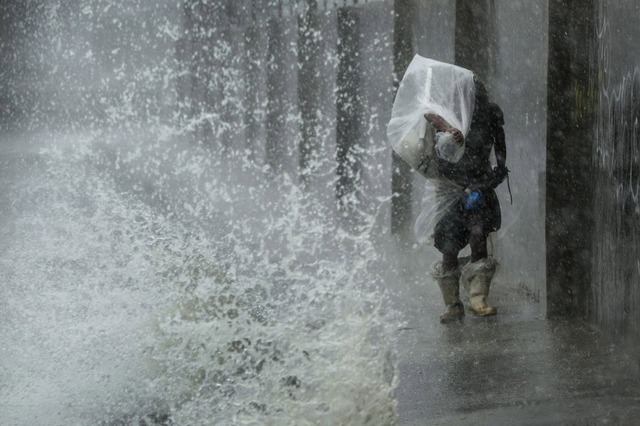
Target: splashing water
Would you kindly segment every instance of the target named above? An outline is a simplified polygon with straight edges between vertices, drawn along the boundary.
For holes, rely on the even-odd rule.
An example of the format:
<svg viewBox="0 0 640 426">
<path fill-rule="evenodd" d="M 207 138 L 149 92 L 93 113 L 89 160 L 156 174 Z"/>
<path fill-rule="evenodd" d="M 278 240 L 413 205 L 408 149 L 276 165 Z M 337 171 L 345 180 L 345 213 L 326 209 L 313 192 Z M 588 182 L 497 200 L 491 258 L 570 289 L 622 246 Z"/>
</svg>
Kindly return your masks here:
<svg viewBox="0 0 640 426">
<path fill-rule="evenodd" d="M 3 135 L 0 177 L 1 240 L 0 337 L 0 423 L 13 425 L 220 424 L 394 424 L 396 416 L 393 335 L 398 326 L 398 315 L 389 309 L 383 281 L 390 268 L 384 244 L 387 205 L 378 201 L 352 207 L 347 225 L 334 200 L 335 174 L 331 150 L 319 150 L 307 169 L 316 186 L 302 188 L 292 172 L 275 173 L 255 158 L 261 150 L 248 157 L 242 142 L 230 147 L 222 141 L 241 132 L 243 124 L 232 121 L 242 114 L 243 79 L 233 46 L 221 39 L 210 44 L 210 64 L 196 54 L 187 61 L 175 59 L 176 38 L 188 33 L 174 18 L 186 2 L 126 2 L 117 9 L 99 1 L 80 0 L 72 6 L 56 1 L 28 6 L 6 5 L 3 11 L 31 17 L 13 28 L 26 49 L 29 74 L 16 65 L 2 76 L 16 94 L 25 86 L 45 95 L 25 121 L 10 124 L 22 130 L 12 137 Z M 202 103 L 197 94 L 179 98 L 180 79 L 189 74 L 225 98 L 219 106 Z M 329 139 L 334 124 L 329 116 L 317 131 Z M 14 100 L 16 111 L 30 108 L 27 94 Z M 283 141 L 289 155 L 298 143 L 294 136 Z M 296 127 L 297 113 L 286 110 L 287 125 Z M 211 138 L 201 137 L 209 125 Z"/>
<path fill-rule="evenodd" d="M 371 237 L 371 220 L 357 233 L 345 232 L 333 218 L 285 177 L 259 186 L 221 175 L 208 151 L 159 140 L 152 150 L 134 157 L 123 148 L 82 142 L 85 147 L 42 153 L 16 177 L 8 193 L 13 219 L 4 225 L 3 238 L 9 243 L 0 261 L 5 280 L 2 299 L 3 381 L 0 411 L 9 424 L 106 424 L 153 414 L 170 417 L 174 424 L 390 424 L 395 420 L 395 404 L 392 394 L 395 383 L 390 314 L 386 315 L 380 285 L 380 256 Z M 142 169 L 150 180 L 153 163 L 164 180 L 156 190 L 140 177 L 132 186 L 146 189 L 125 192 L 115 176 L 133 176 Z M 171 145 L 173 176 L 159 170 L 168 166 L 150 152 L 169 153 L 159 147 Z M 184 191 L 163 194 L 160 188 L 185 187 Z M 164 208 L 154 207 L 150 200 L 164 198 Z"/>
</svg>

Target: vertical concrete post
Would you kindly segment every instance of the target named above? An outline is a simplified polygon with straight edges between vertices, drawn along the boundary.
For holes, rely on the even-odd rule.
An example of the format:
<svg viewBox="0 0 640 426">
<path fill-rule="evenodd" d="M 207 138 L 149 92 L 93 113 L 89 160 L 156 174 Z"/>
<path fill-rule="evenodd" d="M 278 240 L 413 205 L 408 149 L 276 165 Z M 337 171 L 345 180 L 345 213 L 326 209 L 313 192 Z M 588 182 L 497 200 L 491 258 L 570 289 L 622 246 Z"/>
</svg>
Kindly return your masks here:
<svg viewBox="0 0 640 426">
<path fill-rule="evenodd" d="M 591 231 L 593 227 L 593 194 L 591 157 L 593 141 L 596 106 L 590 96 L 594 82 L 597 49 L 596 40 L 596 12 L 594 0 L 549 0 L 548 104 L 546 200 L 547 288 L 548 316 L 565 315 L 585 315 L 591 275 Z"/>
<path fill-rule="evenodd" d="M 258 139 L 260 130 L 260 121 L 258 117 L 258 111 L 260 107 L 260 98 L 259 100 L 261 70 L 260 61 L 262 57 L 260 50 L 260 29 L 259 25 L 257 0 L 251 0 L 249 15 L 250 24 L 244 28 L 245 80 L 245 92 L 244 96 L 245 110 L 244 116 L 245 132 L 245 147 L 248 152 L 248 159 L 253 160 L 255 156 L 255 141 Z"/>
<path fill-rule="evenodd" d="M 343 7 L 338 10 L 338 51 L 339 63 L 337 73 L 337 97 L 336 152 L 338 180 L 336 186 L 336 193 L 340 209 L 348 209 L 354 206 L 356 194 L 360 177 L 360 167 L 359 156 L 356 151 L 362 131 L 362 103 L 360 98 L 361 78 L 360 39 L 360 21 L 357 9 L 353 7 Z"/>
<path fill-rule="evenodd" d="M 301 117 L 301 137 L 298 145 L 300 178 L 302 184 L 307 185 L 309 178 L 309 167 L 318 146 L 318 111 L 320 107 L 320 71 L 321 67 L 320 44 L 320 19 L 317 0 L 306 0 L 305 10 L 298 18 L 298 88 L 297 92 L 299 109 Z"/>
<path fill-rule="evenodd" d="M 412 218 L 412 194 L 411 171 L 407 163 L 393 152 L 392 157 L 392 172 L 391 187 L 393 196 L 391 210 L 391 232 L 402 241 L 407 241 L 411 240 Z M 416 14 L 416 9 L 413 0 L 394 0 L 393 43 L 394 89 L 394 98 L 400 82 L 414 55 L 413 36 L 413 30 Z"/>
<path fill-rule="evenodd" d="M 285 39 L 284 35 L 285 27 L 281 16 L 267 19 L 267 35 L 268 39 L 267 56 L 266 88 L 267 92 L 266 131 L 266 144 L 265 149 L 266 163 L 271 167 L 271 171 L 277 174 L 281 172 L 283 168 L 282 156 L 284 155 L 284 146 L 286 100 L 284 94 L 287 81 L 284 77 Z"/>
<path fill-rule="evenodd" d="M 189 117 L 193 116 L 193 106 L 190 101 L 191 97 L 192 81 L 191 71 L 189 65 L 190 58 L 192 54 L 191 49 L 191 38 L 190 33 L 192 24 L 191 15 L 191 10 L 188 2 L 185 2 L 182 9 L 183 13 L 182 19 L 183 31 L 181 36 L 176 42 L 175 48 L 176 50 L 177 65 L 179 68 L 179 76 L 176 81 L 177 105 L 178 112 L 181 117 Z"/>
<path fill-rule="evenodd" d="M 495 0 L 456 0 L 455 54 L 455 64 L 471 70 L 486 82 L 492 74 L 495 68 L 495 59 L 497 55 L 497 43 L 495 17 Z"/>
<path fill-rule="evenodd" d="M 214 55 L 212 47 L 220 33 L 217 24 L 220 14 L 224 13 L 224 4 L 214 3 L 207 3 L 200 0 L 196 2 L 196 7 L 192 15 L 196 26 L 194 30 L 195 43 L 193 60 L 196 68 L 194 75 L 195 89 L 192 93 L 198 103 L 198 113 L 203 114 L 217 110 L 218 86 L 210 70 L 218 68 L 218 59 Z M 201 141 L 209 145 L 217 144 L 217 134 L 214 123 L 210 120 L 203 120 L 198 129 L 198 136 Z"/>
<path fill-rule="evenodd" d="M 183 3 L 183 35 L 177 44 L 177 55 L 183 75 L 178 79 L 178 108 L 184 119 L 189 119 L 200 114 L 203 107 L 205 89 L 206 85 L 200 77 L 201 71 L 204 67 L 204 59 L 199 52 L 202 48 L 203 38 L 200 33 L 203 8 L 200 3 L 195 0 L 188 0 Z M 201 128 L 193 129 L 193 136 L 200 138 Z"/>
<path fill-rule="evenodd" d="M 25 2 L 1 2 L 0 7 L 0 71 L 0 124 L 4 130 L 14 126 L 21 125 L 23 121 L 33 114 L 33 109 L 37 102 L 37 95 L 35 90 L 31 89 L 33 85 L 21 84 L 23 80 L 27 80 L 38 77 L 30 74 L 35 72 L 34 68 L 29 66 L 29 60 L 26 56 L 29 42 L 25 36 L 36 31 L 35 27 L 38 23 L 36 19 L 27 17 L 29 5 Z"/>
</svg>

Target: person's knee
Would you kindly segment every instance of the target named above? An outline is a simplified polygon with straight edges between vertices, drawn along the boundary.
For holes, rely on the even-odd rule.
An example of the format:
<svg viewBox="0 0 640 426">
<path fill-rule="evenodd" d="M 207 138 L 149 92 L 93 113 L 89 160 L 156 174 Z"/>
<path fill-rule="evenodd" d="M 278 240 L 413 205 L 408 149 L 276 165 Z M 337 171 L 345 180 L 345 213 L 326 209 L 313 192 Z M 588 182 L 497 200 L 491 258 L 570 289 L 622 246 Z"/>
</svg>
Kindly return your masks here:
<svg viewBox="0 0 640 426">
<path fill-rule="evenodd" d="M 482 258 L 487 257 L 487 253 L 486 236 L 482 227 L 483 226 L 474 226 L 470 229 L 470 233 L 469 242 L 472 253 L 472 261 L 476 261 Z"/>
<path fill-rule="evenodd" d="M 470 232 L 469 239 L 471 244 L 476 243 L 481 243 L 485 241 L 486 237 L 483 228 L 479 225 L 475 225 L 471 227 Z"/>
<path fill-rule="evenodd" d="M 454 271 L 458 269 L 458 253 L 454 252 L 445 252 L 444 251 L 443 256 L 442 266 L 445 272 L 447 272 Z"/>
</svg>

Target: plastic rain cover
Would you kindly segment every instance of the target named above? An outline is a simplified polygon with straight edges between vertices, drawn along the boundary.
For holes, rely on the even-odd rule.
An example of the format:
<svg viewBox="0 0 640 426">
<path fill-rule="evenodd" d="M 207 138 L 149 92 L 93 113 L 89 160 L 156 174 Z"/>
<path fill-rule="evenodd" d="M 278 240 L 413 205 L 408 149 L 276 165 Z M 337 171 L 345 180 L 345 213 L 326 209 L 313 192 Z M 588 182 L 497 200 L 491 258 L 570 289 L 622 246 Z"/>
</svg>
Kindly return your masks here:
<svg viewBox="0 0 640 426">
<path fill-rule="evenodd" d="M 433 145 L 433 130 L 424 117 L 426 113 L 439 115 L 452 126 L 460 130 L 466 138 L 469 132 L 475 101 L 475 86 L 473 78 L 473 72 L 464 68 L 415 55 L 400 84 L 393 106 L 391 117 L 387 127 L 387 135 L 392 148 L 400 157 L 424 176 L 428 178 L 422 202 L 422 209 L 415 225 L 416 236 L 421 243 L 429 242 L 434 227 L 444 212 L 456 201 L 465 196 L 464 189 L 450 181 L 439 178 L 433 167 L 427 172 L 425 165 L 430 164 L 435 152 Z"/>
</svg>

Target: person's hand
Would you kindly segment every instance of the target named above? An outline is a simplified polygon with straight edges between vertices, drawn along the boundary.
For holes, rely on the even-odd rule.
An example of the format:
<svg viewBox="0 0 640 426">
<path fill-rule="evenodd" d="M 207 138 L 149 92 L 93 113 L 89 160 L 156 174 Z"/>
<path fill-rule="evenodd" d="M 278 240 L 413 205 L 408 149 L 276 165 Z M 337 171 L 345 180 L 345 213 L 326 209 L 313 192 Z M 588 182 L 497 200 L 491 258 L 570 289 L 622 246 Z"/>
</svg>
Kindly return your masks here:
<svg viewBox="0 0 640 426">
<path fill-rule="evenodd" d="M 451 127 L 450 131 L 449 129 L 448 131 L 453 134 L 454 141 L 460 145 L 462 145 L 464 142 L 464 137 L 461 131 L 455 128 Z"/>
<path fill-rule="evenodd" d="M 464 144 L 464 136 L 460 130 L 452 126 L 445 120 L 441 116 L 434 114 L 427 113 L 423 115 L 425 119 L 434 126 L 437 131 L 446 132 L 453 134 L 454 141 L 460 145 Z"/>
<path fill-rule="evenodd" d="M 491 179 L 491 183 L 490 187 L 494 188 L 504 181 L 504 180 L 508 175 L 509 171 L 507 167 L 504 165 L 499 165 L 495 167 L 493 167 Z"/>
</svg>

